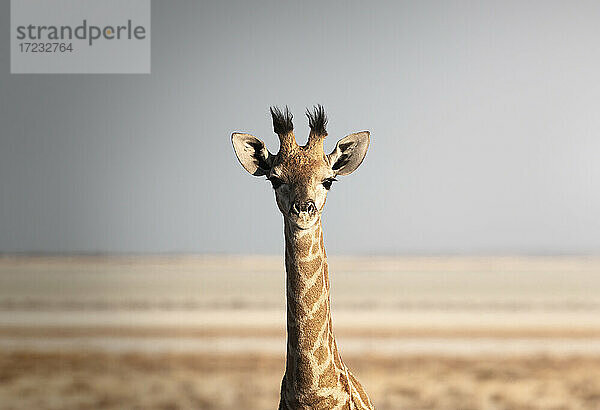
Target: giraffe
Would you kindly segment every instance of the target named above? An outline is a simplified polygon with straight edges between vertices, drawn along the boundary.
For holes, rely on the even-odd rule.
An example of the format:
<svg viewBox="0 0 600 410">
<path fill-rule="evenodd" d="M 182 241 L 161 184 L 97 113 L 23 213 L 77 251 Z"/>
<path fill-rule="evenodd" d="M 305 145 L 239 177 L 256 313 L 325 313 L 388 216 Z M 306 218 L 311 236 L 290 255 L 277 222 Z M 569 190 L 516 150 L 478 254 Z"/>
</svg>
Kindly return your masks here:
<svg viewBox="0 0 600 410">
<path fill-rule="evenodd" d="M 275 106 L 270 108 L 274 130 L 280 140 L 279 152 L 275 155 L 271 154 L 260 139 L 248 134 L 233 133 L 232 138 L 233 147 L 240 163 L 253 176 L 266 176 L 275 191 L 276 203 L 284 218 L 287 313 L 287 342 L 286 365 L 281 387 L 279 409 L 374 409 L 366 392 L 342 360 L 333 332 L 330 305 L 328 265 L 324 245 L 321 218 L 327 194 L 337 176 L 351 174 L 362 162 L 368 149 L 370 132 L 366 131 L 351 134 L 339 140 L 334 150 L 328 156 L 324 152 L 323 143 L 326 136 L 327 117 L 322 106 L 318 105 L 306 111 L 311 133 L 305 146 L 297 145 L 293 130 L 292 115 L 287 106 L 283 111 Z"/>
</svg>

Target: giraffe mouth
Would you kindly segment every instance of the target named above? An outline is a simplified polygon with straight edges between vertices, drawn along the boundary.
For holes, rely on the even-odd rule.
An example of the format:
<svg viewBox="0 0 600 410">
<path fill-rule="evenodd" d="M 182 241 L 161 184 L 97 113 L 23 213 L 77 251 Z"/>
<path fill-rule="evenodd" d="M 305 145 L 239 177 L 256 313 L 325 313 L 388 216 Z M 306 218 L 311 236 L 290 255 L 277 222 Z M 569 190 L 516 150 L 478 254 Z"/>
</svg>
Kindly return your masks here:
<svg viewBox="0 0 600 410">
<path fill-rule="evenodd" d="M 319 214 L 315 211 L 311 212 L 298 212 L 300 213 L 293 212 L 289 212 L 288 218 L 297 228 L 302 229 L 307 229 L 313 226 L 317 219 L 318 215 Z"/>
</svg>

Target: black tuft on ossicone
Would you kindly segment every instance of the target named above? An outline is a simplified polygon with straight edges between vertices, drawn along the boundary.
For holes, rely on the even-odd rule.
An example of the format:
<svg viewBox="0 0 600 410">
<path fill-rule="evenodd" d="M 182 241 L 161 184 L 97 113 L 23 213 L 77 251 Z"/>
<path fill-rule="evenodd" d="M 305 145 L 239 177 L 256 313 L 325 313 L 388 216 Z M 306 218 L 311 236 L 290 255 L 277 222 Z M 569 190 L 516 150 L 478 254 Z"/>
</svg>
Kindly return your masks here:
<svg viewBox="0 0 600 410">
<path fill-rule="evenodd" d="M 274 132 L 279 135 L 285 135 L 293 131 L 293 125 L 292 120 L 293 116 L 288 109 L 287 105 L 282 113 L 281 109 L 275 106 L 271 106 L 270 111 L 272 116 Z"/>
<path fill-rule="evenodd" d="M 328 120 L 322 105 L 319 104 L 313 107 L 312 112 L 307 108 L 306 113 L 309 120 L 309 125 L 311 129 L 311 132 L 317 135 L 323 136 L 327 135 L 326 127 Z"/>
</svg>

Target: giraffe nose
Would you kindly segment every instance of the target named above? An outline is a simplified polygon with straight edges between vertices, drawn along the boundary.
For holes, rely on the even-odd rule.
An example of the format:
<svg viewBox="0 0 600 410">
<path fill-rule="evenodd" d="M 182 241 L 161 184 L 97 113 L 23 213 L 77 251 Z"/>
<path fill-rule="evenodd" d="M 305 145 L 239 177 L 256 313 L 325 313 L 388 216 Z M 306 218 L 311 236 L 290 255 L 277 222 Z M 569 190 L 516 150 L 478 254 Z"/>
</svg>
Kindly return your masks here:
<svg viewBox="0 0 600 410">
<path fill-rule="evenodd" d="M 292 206 L 291 212 L 297 215 L 298 215 L 302 212 L 307 212 L 305 213 L 311 214 L 315 212 L 316 211 L 316 207 L 313 201 L 311 199 L 310 201 L 306 201 L 301 203 L 297 202 L 294 202 Z"/>
</svg>

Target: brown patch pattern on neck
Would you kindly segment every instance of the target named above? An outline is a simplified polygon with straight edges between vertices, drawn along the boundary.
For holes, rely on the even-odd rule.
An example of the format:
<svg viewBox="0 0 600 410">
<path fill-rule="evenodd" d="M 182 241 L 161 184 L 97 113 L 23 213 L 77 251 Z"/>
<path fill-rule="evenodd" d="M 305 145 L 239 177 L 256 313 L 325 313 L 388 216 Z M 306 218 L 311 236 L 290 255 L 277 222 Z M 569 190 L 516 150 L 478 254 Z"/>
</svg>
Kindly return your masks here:
<svg viewBox="0 0 600 410">
<path fill-rule="evenodd" d="M 374 409 L 361 384 L 351 374 L 341 358 L 333 332 L 330 307 L 328 267 L 324 244 L 320 217 L 311 228 L 304 230 L 297 229 L 286 221 L 284 229 L 285 235 L 286 292 L 287 296 L 287 348 L 286 369 L 281 388 L 280 409 Z"/>
</svg>

